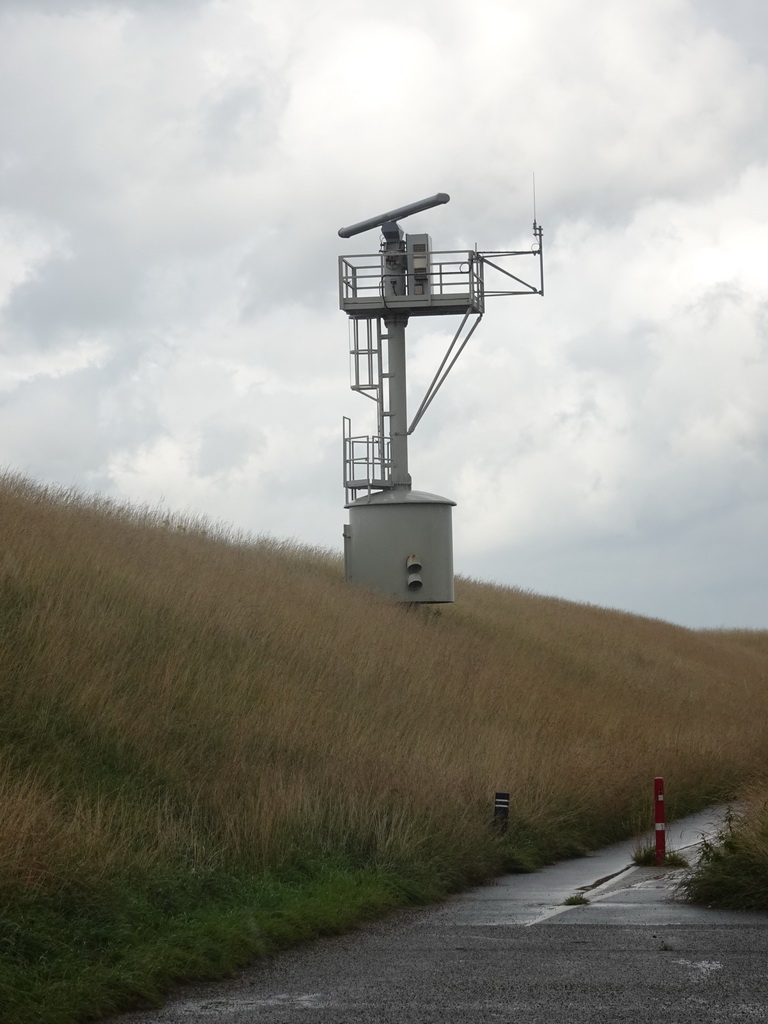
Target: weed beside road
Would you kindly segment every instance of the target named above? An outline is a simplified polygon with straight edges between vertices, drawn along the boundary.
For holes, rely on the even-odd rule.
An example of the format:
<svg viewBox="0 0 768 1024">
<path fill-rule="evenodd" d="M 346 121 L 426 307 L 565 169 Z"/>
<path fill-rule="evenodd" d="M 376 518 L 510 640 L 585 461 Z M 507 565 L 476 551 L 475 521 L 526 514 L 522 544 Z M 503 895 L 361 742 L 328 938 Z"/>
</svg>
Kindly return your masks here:
<svg viewBox="0 0 768 1024">
<path fill-rule="evenodd" d="M 768 781 L 760 779 L 744 789 L 740 809 L 730 813 L 718 835 L 702 845 L 700 860 L 696 869 L 682 884 L 681 889 L 690 901 L 725 909 L 768 911 Z"/>
</svg>

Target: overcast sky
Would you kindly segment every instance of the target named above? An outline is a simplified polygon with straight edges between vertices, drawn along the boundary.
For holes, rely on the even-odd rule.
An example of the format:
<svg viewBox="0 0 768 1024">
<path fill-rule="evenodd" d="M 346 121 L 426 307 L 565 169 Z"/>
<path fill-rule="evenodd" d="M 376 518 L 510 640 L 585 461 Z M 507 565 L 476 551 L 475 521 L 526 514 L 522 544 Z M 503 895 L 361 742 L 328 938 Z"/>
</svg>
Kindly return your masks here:
<svg viewBox="0 0 768 1024">
<path fill-rule="evenodd" d="M 242 529 L 341 550 L 341 416 L 351 415 L 356 434 L 373 431 L 372 404 L 349 390 L 347 317 L 337 308 L 337 256 L 377 250 L 377 231 L 343 242 L 338 227 L 443 190 L 451 203 L 408 219 L 407 231 L 429 231 L 438 249 L 529 245 L 535 172 L 537 216 L 545 231 L 546 296 L 489 299 L 484 321 L 410 442 L 413 486 L 454 499 L 455 566 L 460 574 L 702 627 L 768 627 L 768 13 L 764 0 L 419 0 L 394 6 L 347 0 L 0 0 L 0 464 L 38 479 L 216 517 Z M 457 323 L 445 317 L 413 321 L 407 333 L 413 411 Z"/>
</svg>

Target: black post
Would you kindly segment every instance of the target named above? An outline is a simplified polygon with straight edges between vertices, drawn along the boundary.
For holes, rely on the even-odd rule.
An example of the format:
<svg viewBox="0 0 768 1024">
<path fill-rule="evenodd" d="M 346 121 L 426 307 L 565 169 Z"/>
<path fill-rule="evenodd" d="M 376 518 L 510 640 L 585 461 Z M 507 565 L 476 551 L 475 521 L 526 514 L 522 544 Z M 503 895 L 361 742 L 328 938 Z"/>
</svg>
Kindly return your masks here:
<svg viewBox="0 0 768 1024">
<path fill-rule="evenodd" d="M 494 803 L 494 812 L 493 823 L 500 835 L 506 834 L 508 826 L 510 799 L 510 794 L 507 792 L 496 792 Z"/>
</svg>

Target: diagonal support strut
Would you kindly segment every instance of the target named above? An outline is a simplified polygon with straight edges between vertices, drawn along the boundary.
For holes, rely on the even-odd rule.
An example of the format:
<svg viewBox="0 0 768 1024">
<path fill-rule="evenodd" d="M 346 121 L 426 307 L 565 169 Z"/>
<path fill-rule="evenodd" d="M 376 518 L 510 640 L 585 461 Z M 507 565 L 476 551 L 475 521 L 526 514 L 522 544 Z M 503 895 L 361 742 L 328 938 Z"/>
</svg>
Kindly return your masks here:
<svg viewBox="0 0 768 1024">
<path fill-rule="evenodd" d="M 463 340 L 459 343 L 461 335 L 472 313 L 472 309 L 467 309 L 460 324 L 432 381 L 407 431 L 409 436 L 413 432 L 436 395 L 482 319 L 483 313 L 475 313 L 476 318 Z M 454 351 L 458 343 L 458 348 Z"/>
</svg>

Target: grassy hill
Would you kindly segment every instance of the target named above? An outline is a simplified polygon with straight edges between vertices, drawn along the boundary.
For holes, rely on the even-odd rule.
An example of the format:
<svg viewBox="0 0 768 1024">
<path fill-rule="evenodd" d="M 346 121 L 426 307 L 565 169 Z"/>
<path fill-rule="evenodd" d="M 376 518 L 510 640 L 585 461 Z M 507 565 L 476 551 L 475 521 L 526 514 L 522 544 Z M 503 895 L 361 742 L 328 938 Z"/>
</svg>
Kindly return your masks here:
<svg viewBox="0 0 768 1024">
<path fill-rule="evenodd" d="M 768 632 L 692 631 L 666 623 L 459 579 L 453 606 L 405 606 L 347 586 L 337 556 L 291 544 L 245 538 L 203 520 L 47 489 L 10 474 L 0 481 L 0 816 L 0 1019 L 19 1024 L 66 1024 L 160 997 L 175 978 L 220 974 L 245 959 L 410 902 L 424 902 L 503 870 L 526 870 L 639 831 L 649 823 L 652 776 L 665 775 L 671 812 L 680 814 L 730 794 L 765 769 L 768 755 Z M 511 791 L 510 830 L 503 838 L 489 827 L 494 790 Z"/>
</svg>

